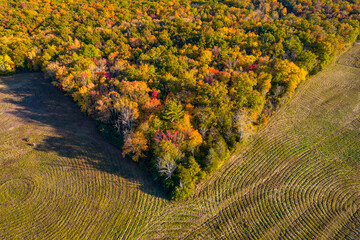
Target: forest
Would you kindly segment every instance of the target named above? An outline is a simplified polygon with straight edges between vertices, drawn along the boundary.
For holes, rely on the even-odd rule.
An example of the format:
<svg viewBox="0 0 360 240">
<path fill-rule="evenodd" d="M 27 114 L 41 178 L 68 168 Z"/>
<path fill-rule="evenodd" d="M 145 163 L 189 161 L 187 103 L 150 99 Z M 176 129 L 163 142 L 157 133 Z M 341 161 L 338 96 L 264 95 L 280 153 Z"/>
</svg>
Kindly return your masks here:
<svg viewBox="0 0 360 240">
<path fill-rule="evenodd" d="M 241 144 L 245 144 L 261 125 L 265 125 L 272 114 L 291 99 L 297 87 L 310 76 L 322 70 L 340 51 L 359 38 L 360 0 L 316 0 L 220 0 L 200 1 L 180 0 L 106 1 L 84 0 L 75 1 L 49 0 L 30 0 L 26 1 L 0 0 L 0 75 L 7 75 L 19 72 L 43 72 L 45 77 L 61 91 L 73 98 L 83 112 L 96 120 L 96 125 L 103 136 L 122 149 L 123 155 L 150 170 L 154 178 L 161 183 L 174 201 L 192 196 L 196 184 L 218 169 Z"/>
</svg>

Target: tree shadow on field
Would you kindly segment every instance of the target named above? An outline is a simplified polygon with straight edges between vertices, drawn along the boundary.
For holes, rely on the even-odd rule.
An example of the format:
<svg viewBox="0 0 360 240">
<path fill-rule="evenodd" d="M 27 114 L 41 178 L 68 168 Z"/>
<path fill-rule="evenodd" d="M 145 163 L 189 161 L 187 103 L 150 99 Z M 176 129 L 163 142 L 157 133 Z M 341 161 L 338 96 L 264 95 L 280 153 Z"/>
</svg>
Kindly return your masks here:
<svg viewBox="0 0 360 240">
<path fill-rule="evenodd" d="M 94 168 L 135 182 L 140 185 L 140 190 L 144 192 L 161 198 L 168 199 L 165 193 L 151 177 L 149 173 L 137 164 L 128 159 L 122 157 L 122 151 L 104 140 L 96 129 L 94 121 L 80 112 L 79 107 L 73 102 L 71 98 L 66 96 L 44 79 L 42 73 L 25 73 L 0 78 L 0 94 L 6 94 L 6 98 L 0 97 L 0 102 L 4 102 L 13 105 L 7 113 L 13 114 L 25 123 L 33 123 L 46 131 L 47 126 L 51 128 L 48 136 L 45 136 L 41 142 L 35 143 L 30 139 L 25 136 L 21 139 L 38 151 L 47 152 L 55 152 L 60 156 L 66 158 L 68 162 L 60 161 L 57 163 L 48 163 L 52 165 L 64 164 L 75 169 L 90 168 Z"/>
</svg>

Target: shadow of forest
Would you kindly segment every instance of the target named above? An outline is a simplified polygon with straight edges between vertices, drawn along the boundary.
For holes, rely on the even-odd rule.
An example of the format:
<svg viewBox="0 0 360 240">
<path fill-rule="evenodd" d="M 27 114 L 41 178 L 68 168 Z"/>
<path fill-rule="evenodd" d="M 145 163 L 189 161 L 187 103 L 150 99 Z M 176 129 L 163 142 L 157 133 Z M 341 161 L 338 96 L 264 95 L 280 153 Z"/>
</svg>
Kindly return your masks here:
<svg viewBox="0 0 360 240">
<path fill-rule="evenodd" d="M 7 112 L 14 115 L 23 121 L 28 122 L 45 127 L 51 127 L 55 133 L 44 137 L 40 143 L 33 144 L 29 139 L 24 136 L 23 140 L 37 151 L 48 152 L 56 152 L 59 156 L 73 160 L 68 162 L 75 168 L 83 166 L 90 167 L 134 181 L 140 185 L 140 190 L 144 192 L 162 198 L 169 199 L 159 184 L 152 179 L 150 173 L 132 161 L 122 157 L 122 152 L 117 148 L 105 140 L 96 129 L 94 121 L 81 112 L 78 107 L 69 96 L 66 96 L 44 79 L 42 73 L 24 73 L 0 78 L 0 84 L 7 87 L 0 88 L 0 92 L 10 97 L 0 100 L 6 103 L 17 105 L 15 108 Z M 81 160 L 81 164 L 76 163 Z"/>
</svg>

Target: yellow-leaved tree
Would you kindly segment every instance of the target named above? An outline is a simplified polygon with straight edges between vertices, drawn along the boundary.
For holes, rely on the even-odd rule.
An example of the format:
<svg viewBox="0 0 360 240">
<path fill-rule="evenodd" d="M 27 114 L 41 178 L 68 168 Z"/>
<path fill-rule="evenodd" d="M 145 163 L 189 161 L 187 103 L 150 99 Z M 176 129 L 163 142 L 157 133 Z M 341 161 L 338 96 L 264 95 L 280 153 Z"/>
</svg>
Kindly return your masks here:
<svg viewBox="0 0 360 240">
<path fill-rule="evenodd" d="M 289 94 L 290 98 L 299 84 L 299 83 L 305 80 L 308 73 L 307 71 L 299 67 L 295 64 L 294 63 L 287 60 L 278 60 L 274 67 L 274 76 L 273 81 L 276 85 L 276 83 L 285 87 L 285 93 Z"/>
<path fill-rule="evenodd" d="M 123 147 L 123 156 L 127 155 L 131 157 L 133 161 L 138 161 L 141 157 L 145 157 L 145 156 L 144 152 L 148 150 L 147 140 L 142 132 L 137 131 L 129 135 L 125 140 Z"/>
<path fill-rule="evenodd" d="M 15 70 L 15 64 L 9 56 L 5 54 L 6 55 L 0 55 L 0 73 L 1 75 L 5 74 L 9 74 L 14 72 Z"/>
</svg>

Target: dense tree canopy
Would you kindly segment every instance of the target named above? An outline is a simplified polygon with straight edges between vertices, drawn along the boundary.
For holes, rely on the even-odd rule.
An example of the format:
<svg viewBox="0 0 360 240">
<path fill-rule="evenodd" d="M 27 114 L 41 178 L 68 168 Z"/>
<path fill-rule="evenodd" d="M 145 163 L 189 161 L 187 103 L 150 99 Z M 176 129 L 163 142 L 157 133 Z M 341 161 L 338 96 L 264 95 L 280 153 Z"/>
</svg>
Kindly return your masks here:
<svg viewBox="0 0 360 240">
<path fill-rule="evenodd" d="M 82 110 L 99 121 L 101 130 L 120 141 L 125 155 L 140 163 L 151 167 L 155 177 L 161 181 L 175 200 L 190 196 L 196 183 L 220 166 L 239 142 L 244 141 L 279 107 L 291 98 L 297 86 L 310 75 L 320 70 L 346 45 L 356 40 L 359 36 L 360 0 L 313 1 L 309 0 L 259 0 L 226 0 L 198 1 L 182 0 L 106 1 L 84 0 L 77 1 L 49 0 L 0 0 L 0 74 L 10 74 L 20 71 L 43 71 L 53 84 L 73 97 Z M 110 127 L 111 131 L 103 130 Z"/>
</svg>

